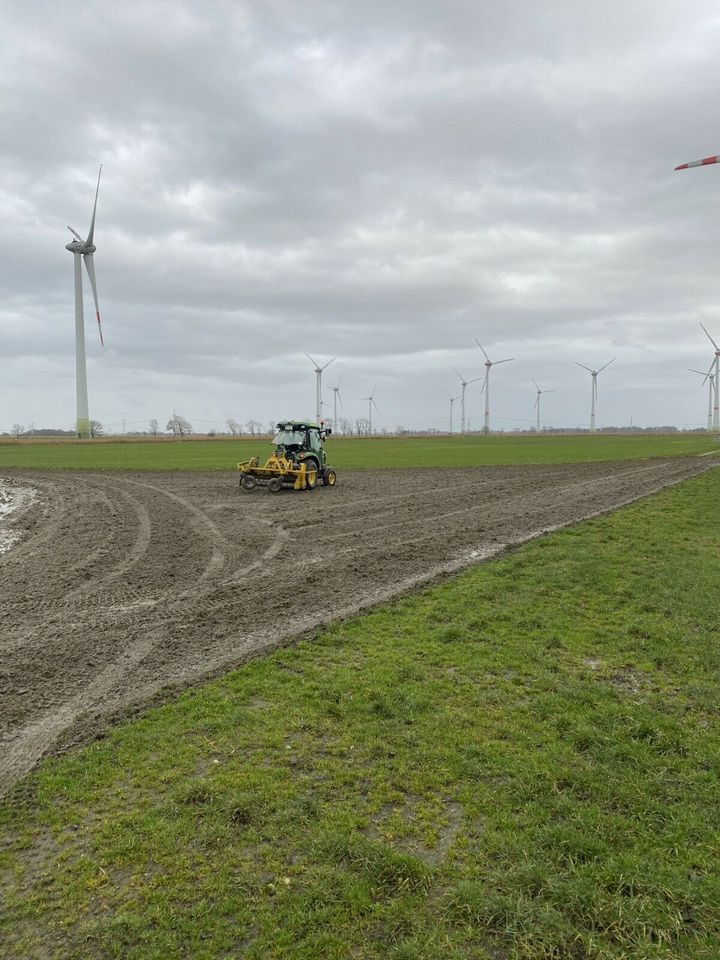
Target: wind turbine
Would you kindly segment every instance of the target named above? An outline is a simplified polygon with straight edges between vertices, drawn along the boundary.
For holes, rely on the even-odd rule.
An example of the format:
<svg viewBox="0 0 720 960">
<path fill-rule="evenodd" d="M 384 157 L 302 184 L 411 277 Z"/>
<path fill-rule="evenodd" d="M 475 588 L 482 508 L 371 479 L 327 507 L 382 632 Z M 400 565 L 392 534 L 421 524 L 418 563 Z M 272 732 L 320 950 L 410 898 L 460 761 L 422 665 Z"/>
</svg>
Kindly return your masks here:
<svg viewBox="0 0 720 960">
<path fill-rule="evenodd" d="M 718 405 L 718 391 L 720 388 L 720 349 L 716 343 L 702 323 L 700 323 L 702 328 L 715 348 L 714 371 L 714 379 L 715 385 L 714 389 L 715 395 L 712 422 L 712 431 L 716 433 L 720 432 L 720 411 Z"/>
<path fill-rule="evenodd" d="M 81 256 L 84 260 L 92 290 L 101 345 L 104 346 L 99 310 L 93 256 L 96 250 L 94 239 L 95 220 L 100 178 L 102 167 L 101 163 L 99 170 L 94 203 L 89 231 L 85 241 L 72 227 L 67 227 L 76 239 L 67 244 L 65 248 L 74 255 L 75 342 L 76 348 L 76 433 L 79 438 L 88 438 L 90 434 L 87 387 L 82 281 Z"/>
<path fill-rule="evenodd" d="M 368 401 L 368 406 L 369 414 L 368 418 L 369 424 L 369 435 L 373 434 L 372 433 L 372 411 L 373 405 L 378 413 L 379 411 L 377 405 L 374 400 L 374 396 L 377 384 L 375 385 L 372 392 L 369 397 L 361 399 Z"/>
<path fill-rule="evenodd" d="M 339 391 L 341 382 L 344 375 L 344 370 L 336 386 L 331 388 L 334 394 L 333 407 L 334 407 L 333 422 L 333 432 L 337 432 L 337 407 L 338 399 L 340 400 L 341 410 L 343 406 Z"/>
<path fill-rule="evenodd" d="M 450 402 L 450 433 L 452 436 L 453 430 L 453 408 L 454 402 L 461 398 L 459 397 L 453 397 L 447 389 L 446 392 Z"/>
<path fill-rule="evenodd" d="M 466 387 L 471 384 L 477 382 L 482 379 L 482 377 L 478 377 L 471 380 L 465 380 L 458 370 L 454 366 L 452 368 L 459 378 L 461 383 L 461 434 L 465 434 L 466 417 L 465 416 L 465 395 Z"/>
<path fill-rule="evenodd" d="M 516 358 L 507 358 L 500 361 L 490 361 L 489 357 L 479 341 L 475 338 L 476 342 L 485 356 L 486 360 L 485 365 L 486 369 L 485 380 L 483 386 L 485 393 L 484 427 L 482 432 L 489 434 L 490 403 L 490 371 L 492 366 L 500 363 L 509 362 Z"/>
<path fill-rule="evenodd" d="M 690 372 L 694 372 L 704 377 L 702 385 L 703 387 L 706 381 L 709 383 L 708 399 L 708 417 L 707 428 L 708 432 L 712 432 L 713 400 L 715 393 L 715 385 L 713 375 L 713 369 L 716 364 L 714 359 L 707 373 L 689 367 Z"/>
<path fill-rule="evenodd" d="M 532 380 L 535 386 L 537 393 L 536 400 L 534 406 L 537 410 L 537 417 L 536 430 L 539 434 L 540 430 L 540 399 L 542 394 L 550 392 L 557 392 L 553 389 L 541 390 L 536 382 L 537 381 Z"/>
<path fill-rule="evenodd" d="M 611 360 L 598 370 L 593 370 L 575 361 L 576 365 L 578 365 L 590 372 L 592 377 L 592 392 L 591 411 L 590 432 L 592 433 L 596 432 L 595 415 L 597 392 L 597 378 L 598 374 L 608 367 L 617 358 L 612 358 Z"/>
<path fill-rule="evenodd" d="M 325 364 L 324 366 L 320 367 L 315 360 L 306 353 L 305 354 L 314 366 L 316 377 L 316 421 L 319 425 L 322 414 L 321 384 L 322 378 L 322 373 L 336 358 L 334 357 Z"/>
</svg>

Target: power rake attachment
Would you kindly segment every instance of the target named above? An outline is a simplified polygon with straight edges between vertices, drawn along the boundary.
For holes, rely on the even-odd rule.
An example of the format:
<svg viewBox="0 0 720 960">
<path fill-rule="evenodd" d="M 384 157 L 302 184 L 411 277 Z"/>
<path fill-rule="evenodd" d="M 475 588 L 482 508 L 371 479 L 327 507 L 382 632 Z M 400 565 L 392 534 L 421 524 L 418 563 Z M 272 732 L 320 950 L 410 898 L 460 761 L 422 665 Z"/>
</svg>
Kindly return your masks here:
<svg viewBox="0 0 720 960">
<path fill-rule="evenodd" d="M 259 485 L 265 486 L 270 492 L 277 493 L 285 487 L 297 490 L 314 490 L 321 480 L 325 486 L 335 486 L 337 479 L 336 471 L 327 464 L 327 458 L 323 443 L 330 431 L 330 427 L 299 421 L 278 422 L 274 451 L 262 467 L 257 457 L 238 463 L 237 468 L 240 473 L 240 487 L 249 493 Z"/>
<path fill-rule="evenodd" d="M 238 464 L 238 469 L 241 473 L 240 482 L 241 487 L 248 492 L 253 490 L 259 485 L 265 485 L 270 492 L 278 492 L 285 486 L 291 486 L 297 490 L 315 489 L 317 482 L 317 470 L 314 463 L 310 467 L 304 462 L 297 464 L 283 456 L 273 453 L 264 465 L 260 467 L 258 458 L 256 457 Z"/>
</svg>

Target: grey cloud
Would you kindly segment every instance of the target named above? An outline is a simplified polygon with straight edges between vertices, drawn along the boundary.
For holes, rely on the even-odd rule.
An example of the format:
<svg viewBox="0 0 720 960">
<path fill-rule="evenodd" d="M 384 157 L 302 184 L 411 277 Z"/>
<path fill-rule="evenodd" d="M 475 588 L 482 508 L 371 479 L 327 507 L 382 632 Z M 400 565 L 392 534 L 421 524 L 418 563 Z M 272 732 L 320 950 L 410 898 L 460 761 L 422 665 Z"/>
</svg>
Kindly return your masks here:
<svg viewBox="0 0 720 960">
<path fill-rule="evenodd" d="M 4 227 L 0 241 L 0 430 L 17 420 L 73 422 L 72 260 L 64 250 L 67 223 L 86 231 L 98 160 L 105 162 L 98 214 L 96 265 L 108 347 L 103 355 L 88 321 L 91 409 L 100 419 L 141 421 L 185 402 L 185 414 L 220 423 L 229 414 L 260 419 L 312 410 L 314 384 L 302 352 L 338 354 L 346 370 L 347 406 L 356 413 L 376 377 L 383 395 L 381 422 L 444 425 L 446 388 L 454 384 L 451 365 L 482 371 L 475 335 L 495 351 L 520 357 L 493 385 L 498 426 L 532 422 L 532 376 L 563 390 L 546 405 L 578 425 L 587 421 L 586 384 L 573 362 L 619 354 L 600 396 L 603 421 L 704 423 L 704 396 L 684 367 L 707 364 L 709 348 L 696 321 L 720 325 L 715 292 L 717 169 L 672 173 L 674 164 L 720 149 L 710 138 L 711 98 L 720 74 L 714 55 L 720 23 L 704 3 L 509 3 L 497 8 L 473 2 L 364 4 L 332 2 L 188 3 L 40 4 L 8 9 L 2 62 L 0 208 Z"/>
</svg>

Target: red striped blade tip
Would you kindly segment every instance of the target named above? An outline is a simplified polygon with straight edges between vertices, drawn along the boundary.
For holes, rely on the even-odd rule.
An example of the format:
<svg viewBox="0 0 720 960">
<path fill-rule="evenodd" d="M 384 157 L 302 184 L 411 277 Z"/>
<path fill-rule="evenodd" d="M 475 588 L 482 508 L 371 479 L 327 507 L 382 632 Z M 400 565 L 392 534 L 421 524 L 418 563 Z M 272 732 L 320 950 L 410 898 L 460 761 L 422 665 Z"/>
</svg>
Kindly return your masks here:
<svg viewBox="0 0 720 960">
<path fill-rule="evenodd" d="M 711 156 L 702 159 L 680 165 L 675 168 L 675 170 L 680 170 L 698 166 L 714 164 L 720 162 L 720 156 Z"/>
</svg>

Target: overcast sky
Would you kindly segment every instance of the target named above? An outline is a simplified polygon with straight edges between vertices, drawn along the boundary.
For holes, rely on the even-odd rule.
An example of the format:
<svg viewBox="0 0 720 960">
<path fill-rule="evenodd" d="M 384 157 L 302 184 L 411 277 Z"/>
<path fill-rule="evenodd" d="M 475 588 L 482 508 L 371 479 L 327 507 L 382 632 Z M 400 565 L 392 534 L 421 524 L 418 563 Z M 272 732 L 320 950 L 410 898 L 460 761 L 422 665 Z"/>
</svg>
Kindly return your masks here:
<svg viewBox="0 0 720 960">
<path fill-rule="evenodd" d="M 175 407 L 199 431 L 222 428 L 225 418 L 262 421 L 314 413 L 314 374 L 304 351 L 323 361 L 338 355 L 324 377 L 328 389 L 339 381 L 345 416 L 364 416 L 375 383 L 379 426 L 445 427 L 450 409 L 446 391 L 459 392 L 453 365 L 469 380 L 485 373 L 477 337 L 493 359 L 518 358 L 492 371 L 492 427 L 509 430 L 534 424 L 535 378 L 544 390 L 543 421 L 556 426 L 588 425 L 591 377 L 573 361 L 595 368 L 618 357 L 599 378 L 598 425 L 706 424 L 707 394 L 687 367 L 708 368 L 713 352 L 698 323 L 702 320 L 720 343 L 720 166 L 673 172 L 679 163 L 719 152 L 720 7 L 706 2 L 548 0 L 408 2 L 207 2 L 2 2 L 0 201 L 0 431 L 20 423 L 71 428 L 75 419 L 73 271 L 66 223 L 87 234 L 98 164 L 104 163 L 97 214 L 95 260 L 106 347 L 100 348 L 87 281 L 85 293 L 90 414 L 110 428 L 144 429 L 152 416 L 164 425 Z M 467 391 L 469 425 L 480 427 L 483 402 L 477 382 Z"/>
</svg>

